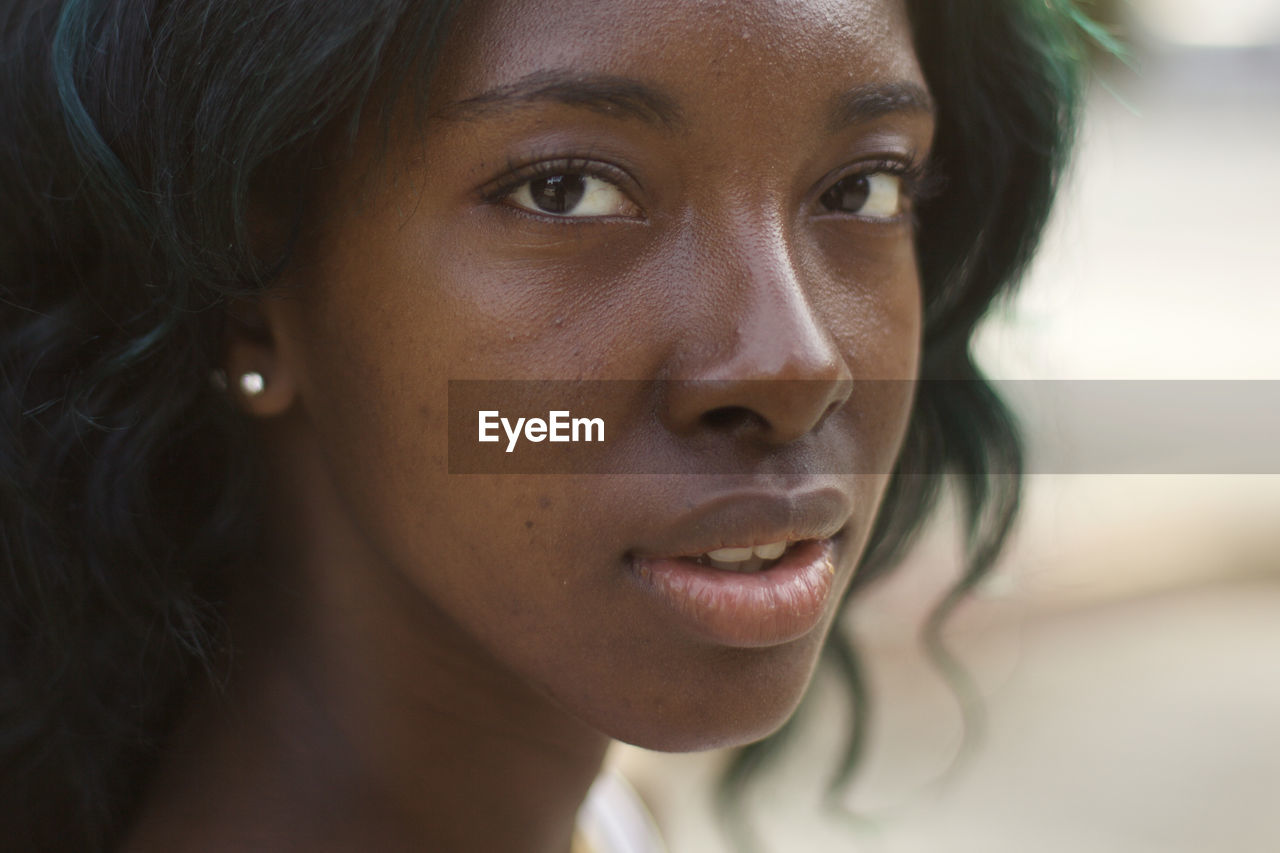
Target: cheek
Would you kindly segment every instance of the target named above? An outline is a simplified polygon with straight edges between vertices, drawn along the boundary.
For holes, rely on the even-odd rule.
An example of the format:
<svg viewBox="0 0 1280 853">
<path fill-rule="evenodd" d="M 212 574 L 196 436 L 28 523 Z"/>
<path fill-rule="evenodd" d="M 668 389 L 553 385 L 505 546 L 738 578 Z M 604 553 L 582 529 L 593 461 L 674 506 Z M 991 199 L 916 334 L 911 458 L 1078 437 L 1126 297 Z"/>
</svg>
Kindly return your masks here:
<svg viewBox="0 0 1280 853">
<path fill-rule="evenodd" d="M 923 299 L 913 241 L 905 233 L 890 231 L 882 235 L 863 236 L 861 241 L 827 239 L 817 255 L 825 265 L 825 275 L 815 276 L 815 304 L 821 307 L 824 321 L 850 367 L 854 381 L 845 430 L 856 437 L 858 460 L 855 473 L 869 476 L 867 485 L 877 501 L 895 464 L 908 427 L 920 365 L 923 325 Z"/>
<path fill-rule="evenodd" d="M 815 301 L 821 308 L 827 327 L 839 342 L 856 375 L 871 378 L 911 379 L 916 376 L 922 329 L 923 298 L 913 240 L 906 224 L 890 228 L 830 227 L 818 228 L 806 248 L 806 262 L 812 265 L 811 281 L 815 282 Z"/>
</svg>

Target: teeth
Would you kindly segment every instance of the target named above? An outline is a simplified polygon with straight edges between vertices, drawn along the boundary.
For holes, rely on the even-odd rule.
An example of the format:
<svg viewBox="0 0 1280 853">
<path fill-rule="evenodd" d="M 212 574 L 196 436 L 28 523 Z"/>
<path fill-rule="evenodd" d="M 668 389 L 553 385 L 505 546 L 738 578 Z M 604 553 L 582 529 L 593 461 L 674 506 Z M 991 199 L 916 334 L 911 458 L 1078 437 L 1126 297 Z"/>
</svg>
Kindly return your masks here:
<svg viewBox="0 0 1280 853">
<path fill-rule="evenodd" d="M 731 562 L 726 562 L 714 560 L 710 560 L 711 565 L 717 569 L 733 571 L 744 573 L 756 572 L 762 570 L 765 566 L 767 561 L 756 558 L 743 561 Z"/>
<path fill-rule="evenodd" d="M 772 560 L 781 557 L 787 547 L 787 541 L 782 541 L 756 546 L 753 550 L 756 557 L 766 560 Z"/>
<path fill-rule="evenodd" d="M 717 568 L 741 571 L 757 571 L 764 567 L 765 563 L 780 558 L 789 546 L 787 540 L 750 547 L 740 547 L 722 548 L 708 552 L 705 556 L 710 563 Z"/>
<path fill-rule="evenodd" d="M 743 548 L 722 548 L 708 552 L 707 555 L 712 561 L 737 563 L 748 560 L 753 556 L 753 548 L 749 547 Z"/>
</svg>

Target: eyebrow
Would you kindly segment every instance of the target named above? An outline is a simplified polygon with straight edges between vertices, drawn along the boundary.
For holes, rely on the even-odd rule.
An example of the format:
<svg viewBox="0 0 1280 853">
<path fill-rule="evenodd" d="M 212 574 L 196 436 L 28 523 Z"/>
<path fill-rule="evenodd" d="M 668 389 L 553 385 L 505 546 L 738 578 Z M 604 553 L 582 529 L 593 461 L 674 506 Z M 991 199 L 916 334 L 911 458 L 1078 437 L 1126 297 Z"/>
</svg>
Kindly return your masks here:
<svg viewBox="0 0 1280 853">
<path fill-rule="evenodd" d="M 447 120 L 468 121 L 499 116 L 537 104 L 551 102 L 589 110 L 612 117 L 633 118 L 669 130 L 683 129 L 684 116 L 675 99 L 659 89 L 635 79 L 618 76 L 552 70 L 532 73 L 516 81 L 449 104 L 434 113 L 434 117 Z M 928 92 L 918 84 L 904 81 L 858 86 L 835 97 L 832 102 L 829 129 L 834 131 L 896 113 L 909 112 L 934 114 L 934 103 Z"/>
<path fill-rule="evenodd" d="M 844 92 L 834 99 L 832 107 L 832 118 L 828 129 L 834 131 L 896 113 L 920 113 L 931 115 L 935 113 L 934 101 L 922 86 L 911 82 L 893 82 L 860 86 Z"/>
<path fill-rule="evenodd" d="M 667 129 L 677 129 L 683 125 L 683 115 L 674 98 L 649 85 L 633 79 L 609 75 L 588 75 L 553 70 L 533 73 L 517 81 L 447 105 L 436 113 L 436 117 L 452 120 L 472 120 L 499 115 L 540 103 L 553 102 L 586 109 L 612 117 L 630 117 Z"/>
</svg>

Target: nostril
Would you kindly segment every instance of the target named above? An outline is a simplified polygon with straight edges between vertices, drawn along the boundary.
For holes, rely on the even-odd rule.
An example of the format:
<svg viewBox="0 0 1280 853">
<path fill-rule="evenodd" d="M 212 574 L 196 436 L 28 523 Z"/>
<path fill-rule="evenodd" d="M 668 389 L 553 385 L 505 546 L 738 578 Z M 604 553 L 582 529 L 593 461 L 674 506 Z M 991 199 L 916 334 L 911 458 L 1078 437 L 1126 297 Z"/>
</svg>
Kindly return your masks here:
<svg viewBox="0 0 1280 853">
<path fill-rule="evenodd" d="M 823 423 L 844 405 L 846 399 L 837 399 L 828 404 L 828 405 L 817 422 L 819 425 Z"/>
<path fill-rule="evenodd" d="M 730 432 L 747 426 L 768 428 L 768 422 L 759 414 L 748 408 L 741 406 L 723 406 L 705 412 L 700 419 L 703 426 L 712 430 Z"/>
</svg>

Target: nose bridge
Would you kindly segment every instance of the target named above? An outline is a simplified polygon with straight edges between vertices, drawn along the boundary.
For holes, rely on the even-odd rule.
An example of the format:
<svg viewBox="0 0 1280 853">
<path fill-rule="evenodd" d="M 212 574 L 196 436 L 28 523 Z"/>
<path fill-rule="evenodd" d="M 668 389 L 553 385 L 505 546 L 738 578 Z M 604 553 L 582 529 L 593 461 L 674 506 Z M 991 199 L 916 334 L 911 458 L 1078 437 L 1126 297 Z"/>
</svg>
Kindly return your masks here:
<svg viewBox="0 0 1280 853">
<path fill-rule="evenodd" d="M 669 394 L 668 412 L 673 427 L 680 431 L 751 421 L 769 441 L 793 441 L 817 427 L 851 393 L 852 373 L 836 341 L 814 303 L 818 290 L 810 280 L 783 216 L 774 213 L 768 204 L 755 198 L 698 229 L 696 256 L 701 259 L 687 285 L 699 298 L 695 330 L 676 370 L 681 379 Z"/>
<path fill-rule="evenodd" d="M 739 224 L 738 237 L 730 244 L 738 250 L 738 260 L 727 267 L 726 295 L 735 302 L 732 314 L 737 322 L 728 324 L 735 332 L 735 343 L 724 362 L 713 368 L 727 379 L 742 378 L 812 380 L 826 379 L 843 364 L 839 351 L 812 303 L 813 294 L 783 223 L 761 217 L 762 221 Z"/>
</svg>

